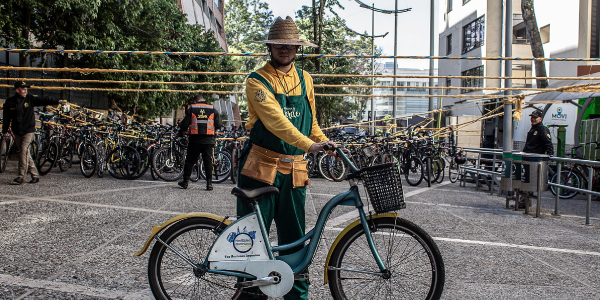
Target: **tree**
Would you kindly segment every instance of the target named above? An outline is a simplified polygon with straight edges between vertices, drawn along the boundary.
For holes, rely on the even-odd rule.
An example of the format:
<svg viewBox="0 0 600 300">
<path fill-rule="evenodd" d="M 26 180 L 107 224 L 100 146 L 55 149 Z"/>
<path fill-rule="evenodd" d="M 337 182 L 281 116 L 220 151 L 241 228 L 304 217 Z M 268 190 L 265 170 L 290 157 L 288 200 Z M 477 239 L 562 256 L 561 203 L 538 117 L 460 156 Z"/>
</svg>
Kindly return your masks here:
<svg viewBox="0 0 600 300">
<path fill-rule="evenodd" d="M 543 46 L 536 19 L 533 0 L 521 0 L 521 8 L 526 28 L 527 33 L 530 39 L 531 48 L 533 56 L 537 58 L 544 57 L 544 51 Z M 544 61 L 535 61 L 536 77 L 546 77 L 546 70 Z M 548 85 L 548 79 L 537 79 L 537 86 L 540 88 L 546 88 Z"/>
<path fill-rule="evenodd" d="M 321 40 L 321 50 L 326 53 L 350 55 L 354 54 L 361 55 L 370 55 L 371 49 L 370 40 L 361 36 L 356 37 L 347 31 L 343 20 L 334 13 L 332 17 L 325 15 L 317 22 L 322 28 L 321 35 L 327 37 Z M 316 102 L 317 108 L 317 118 L 320 124 L 327 126 L 334 120 L 343 117 L 359 116 L 366 105 L 366 98 L 345 99 L 337 96 L 333 97 L 317 97 Z M 370 59 L 357 59 L 332 58 L 318 60 L 321 71 L 318 71 L 314 60 L 303 59 L 298 62 L 308 71 L 327 74 L 371 74 Z M 313 33 L 314 16 L 312 7 L 305 6 L 297 12 L 297 23 L 301 38 L 309 36 Z M 366 78 L 346 77 L 315 77 L 314 84 L 329 84 L 346 85 L 357 84 L 366 85 L 370 84 L 370 79 Z M 318 88 L 318 93 L 333 94 L 345 94 L 349 93 L 370 94 L 370 89 L 352 89 L 337 87 L 335 88 Z M 307 48 L 307 52 L 318 53 L 320 48 Z M 376 54 L 380 54 L 381 50 L 377 49 Z M 332 0 L 331 5 L 336 4 Z M 316 45 L 319 41 L 313 41 Z"/>
<path fill-rule="evenodd" d="M 229 0 L 225 6 L 226 13 L 225 20 L 226 36 L 229 44 L 230 52 L 251 53 L 263 53 L 266 49 L 264 44 L 252 43 L 266 39 L 270 28 L 274 21 L 272 12 L 269 8 L 268 4 L 257 0 Z M 240 72 L 249 72 L 253 71 L 267 60 L 267 57 L 247 56 L 249 57 L 233 57 L 234 68 Z M 240 112 L 240 120 L 247 117 L 248 111 L 245 93 L 236 95 L 237 103 L 233 110 Z M 234 78 L 237 82 L 243 82 L 246 78 L 239 75 Z M 235 90 L 242 90 L 241 87 Z"/>
<path fill-rule="evenodd" d="M 27 40 L 18 35 L 22 31 L 23 7 L 33 7 L 30 32 L 40 48 L 59 49 L 143 50 L 158 51 L 215 52 L 222 51 L 212 32 L 199 25 L 186 24 L 187 19 L 175 2 L 171 0 L 27 0 L 23 1 L 9 0 L 8 4 L 2 7 L 0 18 L 1 37 L 7 42 L 23 48 L 34 48 L 26 44 Z M 59 54 L 61 58 L 61 67 L 108 68 L 135 70 L 234 71 L 231 57 L 217 56 L 118 55 L 89 54 L 67 56 Z M 153 92 L 136 93 L 108 92 L 109 97 L 125 111 L 148 117 L 168 114 L 173 109 L 179 108 L 192 95 L 183 93 Z M 66 72 L 63 77 L 69 76 L 76 79 L 178 81 L 201 82 L 232 82 L 231 76 L 184 75 L 160 74 L 98 73 L 87 75 Z M 145 85 L 135 84 L 111 84 L 110 87 L 140 89 L 138 88 L 169 89 L 163 84 Z M 193 90 L 227 90 L 227 87 L 209 86 L 176 85 L 176 89 Z"/>
</svg>

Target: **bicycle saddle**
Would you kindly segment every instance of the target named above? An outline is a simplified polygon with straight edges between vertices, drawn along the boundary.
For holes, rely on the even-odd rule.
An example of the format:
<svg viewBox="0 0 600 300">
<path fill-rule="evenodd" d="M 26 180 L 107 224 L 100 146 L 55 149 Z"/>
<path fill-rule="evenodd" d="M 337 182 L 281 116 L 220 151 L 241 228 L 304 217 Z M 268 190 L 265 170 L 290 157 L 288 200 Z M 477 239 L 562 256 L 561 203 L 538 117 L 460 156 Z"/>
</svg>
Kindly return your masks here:
<svg viewBox="0 0 600 300">
<path fill-rule="evenodd" d="M 244 200 L 249 201 L 254 201 L 258 199 L 267 194 L 274 193 L 278 194 L 279 192 L 278 188 L 271 186 L 264 187 L 253 189 L 236 187 L 232 189 L 231 194 L 232 194 Z"/>
</svg>

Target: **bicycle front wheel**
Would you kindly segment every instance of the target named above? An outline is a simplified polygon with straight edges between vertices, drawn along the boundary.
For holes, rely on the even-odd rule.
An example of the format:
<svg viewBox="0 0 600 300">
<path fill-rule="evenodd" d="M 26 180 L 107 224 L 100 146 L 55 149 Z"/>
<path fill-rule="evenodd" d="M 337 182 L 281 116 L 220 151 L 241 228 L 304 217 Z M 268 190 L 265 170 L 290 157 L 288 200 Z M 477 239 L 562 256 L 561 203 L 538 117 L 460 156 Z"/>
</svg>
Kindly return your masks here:
<svg viewBox="0 0 600 300">
<path fill-rule="evenodd" d="M 413 223 L 402 218 L 389 218 L 372 219 L 374 231 L 370 232 L 378 252 L 389 272 L 384 276 L 362 272 L 379 272 L 379 268 L 372 256 L 368 255 L 370 251 L 363 227 L 359 225 L 352 229 L 342 238 L 334 249 L 327 268 L 330 289 L 333 299 L 440 299 L 445 281 L 445 272 L 443 260 L 438 248 L 429 235 L 422 229 Z"/>
<path fill-rule="evenodd" d="M 459 166 L 456 162 L 455 163 L 453 158 L 451 158 L 451 160 L 449 164 L 448 174 L 450 182 L 454 183 L 458 180 L 459 174 Z"/>
<path fill-rule="evenodd" d="M 154 296 L 157 299 L 246 299 L 248 295 L 234 288 L 237 281 L 237 277 L 221 275 L 205 272 L 189 264 L 162 243 L 156 242 L 150 255 L 148 270 L 150 286 Z M 212 231 L 220 225 L 219 221 L 203 218 L 191 218 L 176 223 L 170 227 L 160 236 L 161 240 L 181 253 L 196 265 L 202 264 L 208 255 L 214 241 L 223 229 Z"/>
</svg>

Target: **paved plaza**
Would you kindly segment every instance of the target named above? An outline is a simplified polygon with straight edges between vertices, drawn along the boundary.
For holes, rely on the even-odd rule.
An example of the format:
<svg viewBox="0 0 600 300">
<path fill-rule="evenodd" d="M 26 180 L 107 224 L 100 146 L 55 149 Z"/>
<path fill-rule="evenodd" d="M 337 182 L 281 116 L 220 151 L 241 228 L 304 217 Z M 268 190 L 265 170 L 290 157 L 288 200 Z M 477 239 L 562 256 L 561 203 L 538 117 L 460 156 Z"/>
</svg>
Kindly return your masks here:
<svg viewBox="0 0 600 300">
<path fill-rule="evenodd" d="M 181 190 L 175 182 L 153 181 L 148 174 L 136 181 L 117 180 L 107 175 L 103 178 L 83 178 L 76 166 L 63 173 L 54 169 L 37 184 L 8 185 L 16 175 L 16 162 L 10 162 L 6 171 L 0 175 L 0 299 L 151 299 L 146 268 L 150 250 L 140 257 L 134 257 L 133 253 L 139 251 L 150 234 L 152 227 L 182 213 L 202 211 L 224 216 L 235 216 L 235 198 L 229 193 L 234 186 L 231 182 L 216 184 L 213 192 L 204 191 L 204 182 L 192 183 L 189 190 Z M 586 196 L 561 201 L 560 216 L 553 216 L 554 200 L 550 192 L 543 193 L 542 218 L 534 218 L 535 206 L 528 215 L 505 208 L 505 199 L 469 184 L 465 187 L 445 181 L 428 188 L 425 183 L 418 187 L 405 186 L 407 208 L 400 211 L 400 216 L 421 226 L 434 238 L 443 256 L 446 270 L 446 280 L 443 299 L 600 299 L 600 202 L 592 201 L 591 226 L 585 226 Z M 332 214 L 311 269 L 310 299 L 330 299 L 329 288 L 323 284 L 323 263 L 330 245 L 342 229 L 353 220 L 351 208 L 341 207 Z M 333 196 L 348 189 L 348 182 L 335 183 L 315 178 L 309 188 L 306 206 L 308 226 L 313 227 L 320 209 Z"/>
</svg>

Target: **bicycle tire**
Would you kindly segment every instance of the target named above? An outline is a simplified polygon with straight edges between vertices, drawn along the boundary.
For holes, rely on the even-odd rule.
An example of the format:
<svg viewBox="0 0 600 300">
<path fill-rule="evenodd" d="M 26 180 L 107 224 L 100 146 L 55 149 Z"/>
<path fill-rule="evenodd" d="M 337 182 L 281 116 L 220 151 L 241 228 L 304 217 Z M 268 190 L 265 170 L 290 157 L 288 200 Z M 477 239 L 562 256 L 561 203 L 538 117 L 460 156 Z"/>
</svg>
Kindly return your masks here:
<svg viewBox="0 0 600 300">
<path fill-rule="evenodd" d="M 212 179 L 212 183 L 220 183 L 226 180 L 230 177 L 231 173 L 232 166 L 231 157 L 228 152 L 224 151 L 217 151 L 214 155 L 213 170 Z M 199 162 L 199 173 L 204 180 L 206 180 L 205 169 L 201 159 Z"/>
<path fill-rule="evenodd" d="M 232 183 L 237 184 L 237 178 L 239 159 L 239 151 L 237 148 L 233 148 L 232 151 L 231 157 L 232 161 L 232 165 L 231 176 L 230 176 Z"/>
<path fill-rule="evenodd" d="M 152 166 L 155 173 L 160 179 L 167 181 L 175 181 L 180 179 L 183 175 L 183 170 L 185 162 L 185 152 L 178 151 L 167 147 L 163 147 L 155 151 L 152 161 Z"/>
<path fill-rule="evenodd" d="M 459 167 L 457 163 L 452 160 L 449 165 L 448 174 L 450 182 L 454 183 L 458 180 L 459 176 Z"/>
<path fill-rule="evenodd" d="M 121 146 L 114 149 L 107 157 L 107 162 L 106 162 L 108 173 L 112 176 L 117 179 L 128 179 L 135 175 L 138 171 L 140 167 L 140 158 L 138 152 L 133 147 L 127 146 Z"/>
<path fill-rule="evenodd" d="M 420 159 L 416 157 L 412 157 L 407 159 L 404 166 L 403 165 L 404 170 L 405 178 L 408 184 L 412 186 L 417 186 L 421 183 L 424 178 L 424 169 L 423 164 Z"/>
<path fill-rule="evenodd" d="M 6 140 L 0 139 L 0 173 L 3 173 L 6 169 L 7 164 L 8 160 L 8 157 L 10 149 L 10 140 L 8 139 Z"/>
<path fill-rule="evenodd" d="M 93 176 L 96 171 L 98 167 L 98 163 L 96 151 L 95 147 L 91 143 L 87 143 L 82 146 L 82 149 L 80 155 L 80 161 L 79 163 L 81 172 L 84 177 L 89 178 Z"/>
<path fill-rule="evenodd" d="M 432 182 L 435 182 L 440 183 L 443 181 L 444 177 L 444 172 L 443 165 L 439 159 L 436 159 L 432 161 L 433 174 L 433 178 Z"/>
<path fill-rule="evenodd" d="M 40 154 L 37 161 L 37 165 L 38 173 L 43 176 L 49 173 L 53 167 L 55 163 L 58 158 L 58 147 L 55 142 L 51 142 L 46 145 L 44 150 Z"/>
<path fill-rule="evenodd" d="M 67 139 L 64 143 L 62 148 L 60 152 L 60 157 L 58 161 L 58 165 L 61 172 L 64 172 L 72 166 L 73 156 L 73 140 L 71 139 Z"/>
<path fill-rule="evenodd" d="M 313 174 L 315 166 L 315 154 L 313 153 L 307 153 L 309 154 L 305 155 L 305 159 L 307 160 L 307 170 L 310 177 Z"/>
<path fill-rule="evenodd" d="M 195 182 L 199 181 L 200 177 L 201 177 L 198 170 L 199 162 L 196 162 L 192 168 L 192 172 L 190 176 L 190 180 L 193 182 Z"/>
<path fill-rule="evenodd" d="M 146 173 L 150 167 L 150 161 L 149 154 L 146 148 L 139 146 L 135 148 L 140 157 L 140 167 L 137 174 L 128 179 L 133 180 L 134 180 L 139 178 L 146 174 Z"/>
<path fill-rule="evenodd" d="M 324 155 L 323 162 L 327 164 L 327 169 L 328 167 L 329 174 L 333 181 L 338 182 L 339 182 L 343 181 L 346 177 L 349 168 L 347 168 L 345 163 L 342 161 L 337 161 L 333 156 L 329 155 Z"/>
<path fill-rule="evenodd" d="M 375 229 L 371 234 L 379 254 L 391 275 L 388 279 L 378 275 L 353 272 L 345 270 L 327 270 L 330 291 L 334 299 L 439 299 L 442 294 L 445 281 L 445 269 L 443 259 L 436 244 L 425 231 L 410 221 L 399 218 L 388 217 L 373 219 L 371 227 Z M 333 250 L 328 267 L 375 271 L 380 270 L 373 257 L 368 255 L 370 252 L 363 226 L 358 225 L 346 233 Z"/>
<path fill-rule="evenodd" d="M 241 300 L 247 298 L 248 294 L 232 287 L 237 281 L 237 277 L 220 275 L 212 273 L 201 273 L 185 262 L 163 244 L 158 242 L 154 245 L 149 257 L 148 272 L 150 287 L 155 298 L 160 300 L 175 299 L 229 299 Z M 208 255 L 214 241 L 223 230 L 219 225 L 222 224 L 216 220 L 205 218 L 189 218 L 171 225 L 160 237 L 162 241 L 184 254 L 191 261 L 200 265 Z"/>
<path fill-rule="evenodd" d="M 96 151 L 98 163 L 98 167 L 97 172 L 96 172 L 99 178 L 102 178 L 106 172 L 107 165 L 106 162 L 106 144 L 102 141 L 100 141 L 96 146 Z"/>
<path fill-rule="evenodd" d="M 325 159 L 327 154 L 323 153 L 320 153 L 322 154 L 316 156 L 318 160 L 317 167 L 318 170 L 320 175 L 324 178 L 330 181 L 333 181 L 333 179 L 330 174 L 326 163 L 324 163 L 324 159 Z"/>
<path fill-rule="evenodd" d="M 568 170 L 561 170 L 561 185 L 570 186 L 576 188 L 581 188 L 583 180 L 582 180 L 577 172 L 571 172 Z M 564 199 L 570 199 L 576 196 L 579 192 L 562 188 L 560 193 L 559 198 Z M 551 178 L 551 183 L 556 183 L 558 179 L 558 172 Z M 553 195 L 556 196 L 556 188 L 551 186 L 550 185 L 550 189 Z M 568 179 L 569 182 L 567 182 L 567 177 Z M 570 172 L 570 177 L 569 175 Z"/>
</svg>

